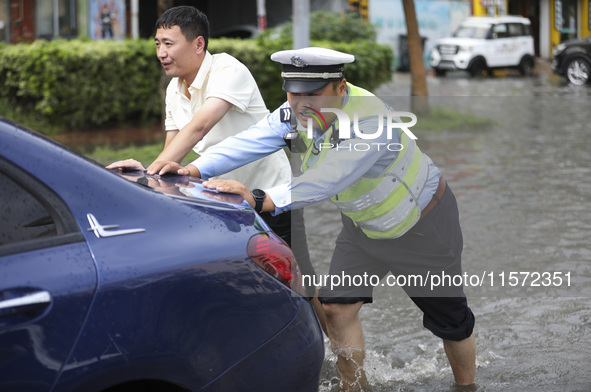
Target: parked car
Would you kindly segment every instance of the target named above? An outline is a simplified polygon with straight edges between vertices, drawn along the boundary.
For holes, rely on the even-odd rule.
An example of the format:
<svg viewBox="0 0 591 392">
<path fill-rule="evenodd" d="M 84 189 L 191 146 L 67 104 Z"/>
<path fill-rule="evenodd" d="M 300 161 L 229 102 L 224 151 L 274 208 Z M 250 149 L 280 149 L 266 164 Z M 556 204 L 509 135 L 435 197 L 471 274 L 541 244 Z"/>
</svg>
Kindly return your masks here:
<svg viewBox="0 0 591 392">
<path fill-rule="evenodd" d="M 55 391 L 157 391 L 161 392 L 200 391 L 317 391 L 324 356 L 323 335 L 310 302 L 295 292 L 301 288 L 297 265 L 288 246 L 277 237 L 241 197 L 206 191 L 197 179 L 178 176 L 146 176 L 143 171 L 116 174 L 35 133 L 0 118 L 0 391 Z"/>
<path fill-rule="evenodd" d="M 248 39 L 252 39 L 257 37 L 261 32 L 256 25 L 246 24 L 236 25 L 228 27 L 212 32 L 210 38 L 229 38 Z"/>
<path fill-rule="evenodd" d="M 504 16 L 500 17 L 470 17 L 463 21 L 452 37 L 444 38 L 437 41 L 431 53 L 430 65 L 438 76 L 444 76 L 447 71 L 454 71 L 458 70 L 467 71 L 473 76 L 482 76 L 483 72 L 501 68 L 516 68 L 524 75 L 528 76 L 533 73 L 535 62 L 534 42 L 531 33 L 531 24 L 528 18 L 516 16 Z"/>
<path fill-rule="evenodd" d="M 584 39 L 577 39 L 565 41 L 554 48 L 553 53 L 552 69 L 554 73 L 564 76 L 568 79 L 570 83 L 577 85 L 583 85 L 590 82 L 591 78 L 591 36 Z"/>
</svg>

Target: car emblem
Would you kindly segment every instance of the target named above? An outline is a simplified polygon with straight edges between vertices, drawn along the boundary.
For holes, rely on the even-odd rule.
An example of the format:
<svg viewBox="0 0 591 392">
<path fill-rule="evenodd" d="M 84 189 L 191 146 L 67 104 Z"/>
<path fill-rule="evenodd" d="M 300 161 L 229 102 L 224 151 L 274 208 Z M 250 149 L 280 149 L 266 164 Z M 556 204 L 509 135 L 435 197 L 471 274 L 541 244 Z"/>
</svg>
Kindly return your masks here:
<svg viewBox="0 0 591 392">
<path fill-rule="evenodd" d="M 307 64 L 301 57 L 297 56 L 292 56 L 290 62 L 291 60 L 291 65 L 298 67 L 303 67 L 307 66 Z"/>
<path fill-rule="evenodd" d="M 87 216 L 90 226 L 89 231 L 93 231 L 98 238 L 102 238 L 136 233 L 145 232 L 146 230 L 142 228 L 135 229 L 117 230 L 113 230 L 119 228 L 119 225 L 101 225 L 93 214 L 89 213 L 88 212 Z"/>
</svg>

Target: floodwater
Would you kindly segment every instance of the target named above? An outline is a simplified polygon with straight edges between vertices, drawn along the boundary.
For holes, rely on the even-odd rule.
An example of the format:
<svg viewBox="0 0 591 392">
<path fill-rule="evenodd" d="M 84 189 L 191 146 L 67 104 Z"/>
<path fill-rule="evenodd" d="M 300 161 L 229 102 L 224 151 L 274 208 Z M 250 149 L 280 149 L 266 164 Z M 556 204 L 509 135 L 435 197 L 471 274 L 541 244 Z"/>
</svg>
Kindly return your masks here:
<svg viewBox="0 0 591 392">
<path fill-rule="evenodd" d="M 591 86 L 572 87 L 550 73 L 539 73 L 529 79 L 511 75 L 475 80 L 460 74 L 439 78 L 429 77 L 430 107 L 447 107 L 493 119 L 495 123 L 489 128 L 464 131 L 450 130 L 438 133 L 420 131 L 421 116 L 413 130 L 423 151 L 438 165 L 457 197 L 464 237 L 463 270 L 468 279 L 463 284 L 476 318 L 477 366 L 475 387 L 468 389 L 454 388 L 452 373 L 440 340 L 422 327 L 422 314 L 398 287 L 377 287 L 374 293 L 374 303 L 363 307 L 361 313 L 367 350 L 365 368 L 374 392 L 411 391 L 591 391 L 591 104 Z M 340 229 L 339 214 L 330 203 L 322 203 L 306 209 L 306 222 L 312 259 L 319 274 L 327 274 L 334 241 Z M 396 74 L 392 82 L 375 91 L 398 110 L 411 110 L 408 100 L 410 85 L 409 76 Z M 339 391 L 335 357 L 326 341 L 327 352 L 321 379 L 320 392 Z"/>
<path fill-rule="evenodd" d="M 422 314 L 398 287 L 377 287 L 374 293 L 374 303 L 363 307 L 361 313 L 367 349 L 365 367 L 373 392 L 482 391 L 591 392 L 591 109 L 591 86 L 574 87 L 548 72 L 548 64 L 541 64 L 546 68 L 529 79 L 511 75 L 474 80 L 460 73 L 443 78 L 428 77 L 431 107 L 446 107 L 492 119 L 496 122 L 490 128 L 461 131 L 451 129 L 440 133 L 421 131 L 421 116 L 412 131 L 418 136 L 419 147 L 437 164 L 457 196 L 464 239 L 463 268 L 469 278 L 464 287 L 476 318 L 477 366 L 475 387 L 467 389 L 457 389 L 440 340 L 422 327 Z M 341 227 L 339 213 L 329 202 L 306 208 L 306 220 L 310 252 L 318 274 L 327 274 L 335 239 Z M 395 74 L 392 82 L 375 91 L 397 110 L 410 111 L 410 82 L 408 74 Z M 325 361 L 321 377 L 320 392 L 339 391 L 335 359 L 327 339 Z M 142 139 L 162 137 L 158 128 Z M 118 139 L 112 132 L 101 138 Z"/>
</svg>

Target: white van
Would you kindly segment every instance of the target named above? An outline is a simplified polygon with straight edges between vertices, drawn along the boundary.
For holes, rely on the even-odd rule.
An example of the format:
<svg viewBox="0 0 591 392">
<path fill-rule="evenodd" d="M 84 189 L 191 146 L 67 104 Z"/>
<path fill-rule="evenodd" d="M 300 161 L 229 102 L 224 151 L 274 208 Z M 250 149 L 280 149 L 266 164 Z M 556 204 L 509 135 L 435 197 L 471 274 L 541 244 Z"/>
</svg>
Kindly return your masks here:
<svg viewBox="0 0 591 392">
<path fill-rule="evenodd" d="M 447 71 L 458 70 L 468 71 L 472 76 L 482 76 L 483 72 L 498 68 L 518 68 L 523 75 L 532 75 L 535 62 L 534 44 L 529 19 L 517 16 L 501 16 L 499 17 L 470 17 L 463 21 L 452 37 L 439 39 L 431 53 L 430 65 L 438 76 L 444 76 Z"/>
</svg>

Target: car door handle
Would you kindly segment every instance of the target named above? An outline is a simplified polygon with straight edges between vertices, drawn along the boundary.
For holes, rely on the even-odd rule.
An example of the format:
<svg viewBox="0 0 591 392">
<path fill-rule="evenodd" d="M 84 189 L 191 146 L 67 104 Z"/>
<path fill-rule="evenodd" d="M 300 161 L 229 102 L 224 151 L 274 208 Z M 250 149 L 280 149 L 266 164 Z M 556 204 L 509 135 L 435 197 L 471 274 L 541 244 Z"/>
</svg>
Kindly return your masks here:
<svg viewBox="0 0 591 392">
<path fill-rule="evenodd" d="M 46 305 L 51 303 L 51 295 L 46 291 L 39 291 L 22 295 L 17 297 L 4 300 L 0 300 L 0 311 L 10 309 L 14 311 L 19 311 L 31 307 L 31 306 Z"/>
</svg>

